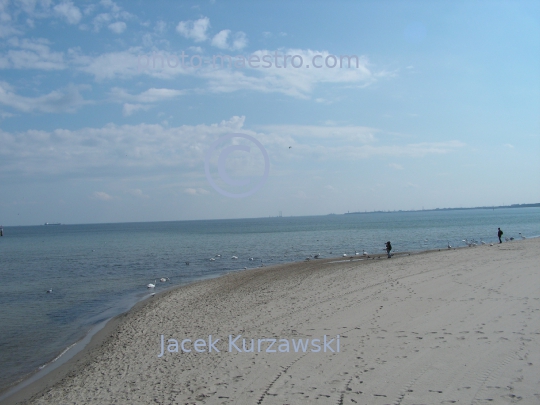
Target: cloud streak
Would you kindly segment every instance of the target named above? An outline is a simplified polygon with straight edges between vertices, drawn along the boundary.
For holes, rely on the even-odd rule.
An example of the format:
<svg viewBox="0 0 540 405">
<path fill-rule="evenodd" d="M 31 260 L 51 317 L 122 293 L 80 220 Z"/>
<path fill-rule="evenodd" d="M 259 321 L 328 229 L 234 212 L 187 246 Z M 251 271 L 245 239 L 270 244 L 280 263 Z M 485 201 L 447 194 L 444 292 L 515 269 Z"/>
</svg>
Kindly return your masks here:
<svg viewBox="0 0 540 405">
<path fill-rule="evenodd" d="M 19 111 L 28 113 L 31 112 L 57 113 L 68 112 L 74 112 L 83 105 L 89 103 L 83 99 L 77 87 L 72 85 L 62 90 L 56 90 L 42 96 L 34 97 L 27 97 L 16 94 L 10 85 L 4 82 L 0 82 L 0 104 L 7 106 Z"/>
<path fill-rule="evenodd" d="M 295 126 L 272 127 L 271 131 L 256 131 L 243 129 L 245 117 L 235 116 L 228 120 L 213 124 L 187 125 L 169 128 L 154 124 L 122 125 L 110 124 L 100 128 L 85 128 L 73 131 L 62 129 L 47 132 L 31 130 L 19 133 L 0 132 L 0 175 L 5 176 L 11 173 L 30 175 L 74 175 L 91 178 L 95 176 L 135 176 L 139 173 L 165 173 L 193 172 L 202 177 L 204 173 L 201 169 L 205 154 L 211 143 L 227 133 L 240 132 L 253 136 L 261 142 L 267 150 L 273 163 L 278 166 L 287 161 L 303 162 L 309 167 L 321 161 L 333 161 L 338 165 L 345 160 L 353 161 L 377 157 L 393 157 L 420 158 L 424 156 L 453 153 L 466 145 L 458 141 L 400 144 L 382 144 L 374 134 L 383 134 L 380 130 L 362 127 L 317 127 Z M 250 161 L 240 154 L 229 161 L 231 168 L 246 167 L 257 167 L 261 162 Z M 314 137 L 308 137 L 308 132 L 312 132 Z"/>
</svg>

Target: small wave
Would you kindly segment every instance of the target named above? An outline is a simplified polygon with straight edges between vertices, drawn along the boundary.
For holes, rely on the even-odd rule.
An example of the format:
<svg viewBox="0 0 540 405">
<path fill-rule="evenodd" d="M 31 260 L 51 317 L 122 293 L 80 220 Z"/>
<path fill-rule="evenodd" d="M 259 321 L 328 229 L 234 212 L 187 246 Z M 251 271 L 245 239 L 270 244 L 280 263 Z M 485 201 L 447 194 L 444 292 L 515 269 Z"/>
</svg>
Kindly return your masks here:
<svg viewBox="0 0 540 405">
<path fill-rule="evenodd" d="M 60 358 L 68 351 L 77 344 L 77 342 L 72 344 L 66 348 L 57 356 L 49 362 L 45 364 L 38 367 L 39 370 L 41 370 L 46 367 L 46 366 L 55 362 Z"/>
</svg>

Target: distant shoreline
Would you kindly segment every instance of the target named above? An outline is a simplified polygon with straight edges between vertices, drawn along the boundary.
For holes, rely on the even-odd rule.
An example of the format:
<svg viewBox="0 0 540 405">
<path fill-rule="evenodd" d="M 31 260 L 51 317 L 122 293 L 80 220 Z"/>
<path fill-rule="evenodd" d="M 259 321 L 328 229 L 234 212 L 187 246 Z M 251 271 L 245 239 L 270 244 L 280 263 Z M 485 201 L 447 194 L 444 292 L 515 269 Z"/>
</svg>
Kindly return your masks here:
<svg viewBox="0 0 540 405">
<path fill-rule="evenodd" d="M 397 210 L 389 211 L 380 210 L 376 211 L 354 212 L 347 212 L 342 215 L 361 214 L 377 213 L 412 212 L 418 212 L 441 211 L 469 210 L 492 209 L 522 208 L 529 208 L 533 207 L 536 208 L 540 207 L 540 203 L 533 203 L 531 204 L 516 204 L 500 206 L 487 206 L 477 207 L 443 208 L 428 209 L 416 210 Z M 334 215 L 333 213 L 328 215 Z"/>
</svg>

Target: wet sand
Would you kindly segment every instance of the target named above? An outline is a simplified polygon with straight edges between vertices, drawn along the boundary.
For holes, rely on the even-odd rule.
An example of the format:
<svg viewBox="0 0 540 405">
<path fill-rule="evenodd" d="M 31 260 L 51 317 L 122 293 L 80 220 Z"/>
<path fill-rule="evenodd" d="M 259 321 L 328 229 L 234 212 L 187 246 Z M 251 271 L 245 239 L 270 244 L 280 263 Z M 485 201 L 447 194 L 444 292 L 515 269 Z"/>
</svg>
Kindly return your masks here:
<svg viewBox="0 0 540 405">
<path fill-rule="evenodd" d="M 427 252 L 418 254 L 351 261 L 339 259 L 310 261 L 240 272 L 186 286 L 155 296 L 113 320 L 93 338 L 90 346 L 66 364 L 7 400 L 2 404 L 204 404 L 449 404 L 453 403 L 538 404 L 540 399 L 540 238 L 493 245 Z M 208 352 L 209 334 L 217 350 Z M 299 339 L 306 343 L 306 352 L 298 343 Z M 184 347 L 189 353 L 182 351 L 181 342 L 187 338 Z M 163 356 L 161 341 L 162 334 L 165 343 Z M 331 343 L 323 345 L 325 335 Z M 240 335 L 234 346 L 229 343 Z"/>
</svg>

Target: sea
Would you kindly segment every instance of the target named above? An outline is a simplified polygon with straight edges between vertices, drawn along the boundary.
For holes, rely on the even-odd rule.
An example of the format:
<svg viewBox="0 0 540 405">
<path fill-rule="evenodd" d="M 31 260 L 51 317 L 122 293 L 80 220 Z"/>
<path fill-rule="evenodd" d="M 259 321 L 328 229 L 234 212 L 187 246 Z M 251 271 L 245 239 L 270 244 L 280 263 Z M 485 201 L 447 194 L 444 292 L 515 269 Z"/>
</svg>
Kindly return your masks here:
<svg viewBox="0 0 540 405">
<path fill-rule="evenodd" d="M 166 289 L 244 269 L 304 260 L 317 254 L 324 258 L 353 255 L 357 252 L 384 253 L 385 241 L 391 241 L 394 252 L 417 251 L 467 246 L 463 240 L 490 243 L 497 243 L 497 228 L 501 227 L 505 237 L 540 237 L 540 208 L 517 208 L 364 213 L 320 216 L 185 221 L 4 227 L 0 245 L 0 391 L 25 379 L 40 369 L 42 373 L 82 344 L 82 339 L 110 318 L 128 310 L 137 302 Z M 153 289 L 146 286 L 156 283 Z"/>
</svg>

